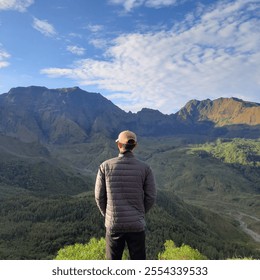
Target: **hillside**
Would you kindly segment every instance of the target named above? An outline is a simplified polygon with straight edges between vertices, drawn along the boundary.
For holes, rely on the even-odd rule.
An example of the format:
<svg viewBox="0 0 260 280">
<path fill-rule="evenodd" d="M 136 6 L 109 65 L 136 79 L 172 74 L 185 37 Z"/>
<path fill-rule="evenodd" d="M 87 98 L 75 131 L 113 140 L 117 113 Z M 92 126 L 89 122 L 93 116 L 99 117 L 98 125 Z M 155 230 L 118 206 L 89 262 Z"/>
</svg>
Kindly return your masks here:
<svg viewBox="0 0 260 280">
<path fill-rule="evenodd" d="M 51 150 L 47 153 L 44 147 L 36 144 L 30 149 L 31 144 L 23 143 L 9 137 L 2 137 L 0 162 L 3 168 L 0 178 L 1 195 L 0 222 L 3 226 L 0 231 L 0 259 L 40 259 L 53 258 L 57 251 L 65 245 L 88 242 L 91 237 L 104 237 L 104 229 L 103 220 L 96 207 L 93 195 L 94 179 L 98 164 L 104 159 L 116 155 L 114 142 L 102 147 L 102 137 L 94 143 L 78 144 L 63 146 L 64 150 Z M 220 165 L 214 174 L 210 170 L 217 166 L 215 161 L 204 161 L 200 157 L 182 151 L 188 151 L 190 146 L 183 145 L 183 139 L 162 138 L 151 142 L 151 138 L 142 138 L 136 154 L 143 160 L 147 161 L 151 165 L 155 172 L 159 189 L 157 205 L 148 216 L 147 241 L 149 258 L 154 258 L 162 248 L 165 240 L 171 239 L 179 246 L 184 243 L 198 249 L 209 258 L 213 259 L 226 258 L 234 256 L 258 256 L 254 248 L 254 243 L 239 227 L 239 223 L 234 221 L 228 213 L 231 208 L 235 215 L 239 211 L 257 217 L 259 213 L 259 204 L 257 207 L 257 192 L 242 176 L 237 178 L 232 190 L 225 188 L 230 178 L 218 173 L 224 168 Z M 213 176 L 219 181 L 216 190 L 209 192 L 207 183 L 201 184 L 201 177 L 204 173 L 208 181 Z M 240 179 L 244 179 L 244 189 L 240 190 L 239 183 Z M 94 146 L 99 147 L 101 151 L 93 150 Z M 238 174 L 230 171 L 230 177 Z M 225 208 L 219 206 L 226 202 Z M 15 143 L 15 150 L 10 148 Z M 258 225 L 252 225 L 254 230 Z M 204 164 L 209 171 L 205 171 Z M 214 213 L 213 210 L 222 214 Z"/>
<path fill-rule="evenodd" d="M 210 259 L 223 259 L 235 256 L 259 257 L 260 213 L 259 197 L 260 193 L 259 141 L 260 129 L 258 119 L 259 104 L 234 99 L 222 99 L 211 101 L 191 101 L 176 114 L 165 115 L 158 111 L 145 108 L 137 113 L 126 113 L 100 94 L 86 92 L 78 88 L 60 89 L 51 90 L 44 87 L 13 88 L 7 93 L 0 96 L 0 225 L 0 259 L 52 259 L 58 250 L 66 245 L 87 242 L 93 237 L 99 238 L 104 236 L 104 226 L 93 197 L 94 181 L 99 164 L 108 158 L 116 156 L 118 152 L 114 141 L 121 129 L 133 129 L 138 135 L 137 157 L 150 164 L 155 173 L 158 189 L 158 200 L 156 206 L 147 217 L 147 243 L 148 257 L 154 259 L 162 249 L 165 240 L 173 240 L 178 247 L 184 243 L 196 248 Z M 221 116 L 225 116 L 229 121 L 225 123 Z M 234 140 L 234 136 L 243 138 Z"/>
<path fill-rule="evenodd" d="M 192 100 L 185 105 L 177 114 L 179 118 L 184 120 L 201 121 L 212 121 L 216 126 L 235 125 L 241 124 L 254 125 L 260 125 L 260 104 L 251 102 L 244 101 L 240 99 L 236 98 L 220 98 L 212 101 L 208 99 L 201 101 L 196 100 Z"/>
</svg>

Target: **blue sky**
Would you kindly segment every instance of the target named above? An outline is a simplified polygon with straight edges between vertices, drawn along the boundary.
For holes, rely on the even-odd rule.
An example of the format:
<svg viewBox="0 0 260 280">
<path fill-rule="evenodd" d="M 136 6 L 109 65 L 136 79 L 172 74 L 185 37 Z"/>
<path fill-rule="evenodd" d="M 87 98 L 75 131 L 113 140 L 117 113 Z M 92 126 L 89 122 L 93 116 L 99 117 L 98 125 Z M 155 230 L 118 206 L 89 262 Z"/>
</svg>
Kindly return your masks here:
<svg viewBox="0 0 260 280">
<path fill-rule="evenodd" d="M 11 87 L 36 85 L 51 88 L 58 88 L 78 86 L 87 91 L 98 92 L 126 111 L 136 112 L 145 107 L 159 110 L 168 114 L 175 112 L 185 105 L 191 99 L 215 99 L 221 97 L 237 97 L 249 101 L 260 102 L 260 0 L 233 0 L 229 1 L 207 0 L 196 1 L 192 0 L 0 0 L 0 93 L 8 92 Z"/>
</svg>

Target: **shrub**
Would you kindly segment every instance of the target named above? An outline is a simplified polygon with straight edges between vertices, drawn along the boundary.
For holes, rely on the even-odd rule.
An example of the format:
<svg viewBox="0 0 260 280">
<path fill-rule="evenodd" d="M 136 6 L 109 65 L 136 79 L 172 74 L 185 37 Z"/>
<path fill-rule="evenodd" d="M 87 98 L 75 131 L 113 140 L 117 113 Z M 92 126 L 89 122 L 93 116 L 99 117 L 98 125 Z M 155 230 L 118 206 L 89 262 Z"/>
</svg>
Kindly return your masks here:
<svg viewBox="0 0 260 280">
<path fill-rule="evenodd" d="M 189 246 L 184 244 L 180 247 L 176 247 L 173 241 L 171 240 L 167 240 L 164 245 L 165 247 L 165 251 L 161 253 L 159 253 L 158 258 L 160 260 L 206 260 L 207 258 L 203 255 L 196 249 L 194 249 Z"/>
<path fill-rule="evenodd" d="M 106 242 L 104 238 L 102 238 L 99 240 L 95 238 L 91 238 L 88 244 L 77 244 L 66 246 L 58 251 L 57 255 L 55 259 L 56 260 L 105 260 L 106 258 Z M 125 250 L 123 255 L 123 259 L 128 259 L 128 252 L 129 251 Z"/>
<path fill-rule="evenodd" d="M 106 259 L 105 254 L 105 239 L 103 238 L 102 237 L 99 241 L 95 238 L 91 238 L 88 244 L 79 244 L 77 243 L 73 245 L 67 246 L 59 250 L 55 260 L 102 260 Z"/>
</svg>

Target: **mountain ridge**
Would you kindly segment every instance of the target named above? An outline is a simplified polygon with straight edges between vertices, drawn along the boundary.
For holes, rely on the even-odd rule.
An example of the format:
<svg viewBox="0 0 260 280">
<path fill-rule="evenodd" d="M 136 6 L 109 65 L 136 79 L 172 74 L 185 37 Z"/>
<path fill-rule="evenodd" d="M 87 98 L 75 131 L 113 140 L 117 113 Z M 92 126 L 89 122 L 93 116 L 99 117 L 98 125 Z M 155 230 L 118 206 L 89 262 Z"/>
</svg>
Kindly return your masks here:
<svg viewBox="0 0 260 280">
<path fill-rule="evenodd" d="M 185 134 L 224 135 L 230 132 L 230 126 L 236 125 L 242 125 L 249 126 L 249 130 L 254 126 L 260 125 L 260 104 L 241 100 L 236 98 L 220 98 L 212 101 L 208 99 L 201 101 L 195 100 L 191 100 L 175 114 L 166 115 L 157 110 L 145 108 L 136 113 L 126 112 L 121 109 L 99 93 L 93 93 L 82 90 L 78 87 L 68 88 L 49 89 L 45 87 L 34 86 L 13 88 L 7 93 L 0 95 L 0 133 L 9 136 L 16 137 L 25 142 L 32 142 L 39 141 L 45 143 L 59 144 L 70 143 L 80 143 L 88 141 L 93 135 L 100 133 L 108 137 L 116 137 L 120 130 L 131 129 L 141 136 L 172 136 L 180 134 Z M 243 134 L 243 128 L 239 127 L 236 131 L 239 135 Z"/>
<path fill-rule="evenodd" d="M 256 125 L 260 124 L 260 103 L 246 101 L 233 97 L 229 98 L 225 98 L 221 97 L 212 101 L 213 100 L 207 99 L 202 101 L 194 100 L 189 101 L 178 113 L 177 111 L 178 116 L 185 119 L 189 117 L 194 118 L 198 121 L 203 121 L 207 120 L 212 121 L 218 126 L 230 125 L 235 124 L 241 124 Z"/>
</svg>

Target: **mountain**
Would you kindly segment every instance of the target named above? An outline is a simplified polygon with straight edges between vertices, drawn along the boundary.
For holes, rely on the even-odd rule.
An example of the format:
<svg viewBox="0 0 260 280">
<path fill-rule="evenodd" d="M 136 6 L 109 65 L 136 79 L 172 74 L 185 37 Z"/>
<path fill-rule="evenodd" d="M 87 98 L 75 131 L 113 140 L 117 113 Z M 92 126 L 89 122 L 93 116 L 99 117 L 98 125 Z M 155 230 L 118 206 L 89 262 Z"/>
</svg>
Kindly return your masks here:
<svg viewBox="0 0 260 280">
<path fill-rule="evenodd" d="M 235 256 L 248 256 L 259 257 L 259 226 L 260 164 L 259 123 L 259 104 L 240 100 L 234 98 L 198 101 L 193 100 L 189 102 L 176 114 L 166 115 L 156 110 L 145 108 L 137 113 L 125 112 L 101 95 L 84 91 L 79 88 L 50 89 L 32 86 L 15 88 L 0 96 L 0 225 L 0 259 L 40 259 L 53 258 L 58 250 L 64 246 L 78 242 L 88 242 L 90 238 L 104 236 L 103 218 L 99 214 L 94 201 L 93 192 L 96 173 L 101 162 L 117 155 L 118 151 L 114 140 L 122 129 L 131 129 L 137 132 L 139 141 L 136 151 L 136 156 L 150 165 L 154 171 L 158 188 L 158 198 L 156 206 L 147 217 L 147 245 L 149 258 L 155 258 L 167 239 L 172 239 L 178 245 L 184 243 L 198 249 L 210 259 L 220 259 Z M 234 140 L 234 136 L 242 138 Z"/>
<path fill-rule="evenodd" d="M 165 115 L 158 111 L 145 108 L 136 114 L 126 113 L 100 94 L 87 92 L 77 88 L 49 89 L 42 87 L 31 86 L 14 88 L 7 93 L 0 95 L 0 134 L 15 137 L 25 142 L 38 142 L 55 144 L 76 143 L 88 142 L 95 134 L 101 134 L 111 138 L 116 138 L 118 133 L 124 129 L 131 129 L 141 136 L 169 136 L 185 134 L 194 134 L 215 137 L 232 137 L 234 133 L 239 137 L 243 136 L 246 128 L 248 137 L 255 138 L 259 132 L 260 118 L 260 104 L 244 101 L 234 98 L 221 98 L 213 101 L 209 100 L 199 101 L 195 100 L 189 101 L 177 114 Z"/>
<path fill-rule="evenodd" d="M 123 119 L 126 113 L 117 107 L 108 100 L 99 94 L 86 92 L 76 87 L 74 88 L 50 90 L 44 87 L 37 87 L 34 86 L 26 88 L 19 87 L 11 89 L 8 93 L 0 96 L 0 111 L 1 115 L 0 132 L 3 134 L 16 137 L 26 142 L 33 142 L 35 141 L 55 143 L 64 143 L 83 142 L 90 137 L 90 135 L 96 131 L 101 131 L 105 133 L 113 133 L 114 127 L 118 126 L 120 120 Z M 109 125 L 113 122 L 113 126 Z"/>
<path fill-rule="evenodd" d="M 177 114 L 178 119 L 186 121 L 194 122 L 203 121 L 212 121 L 216 126 L 235 125 L 239 124 L 256 125 L 260 125 L 260 104 L 258 103 L 244 101 L 240 99 L 236 98 L 220 98 L 213 101 L 209 99 L 201 101 L 196 100 L 192 100 L 187 103 Z"/>
</svg>

